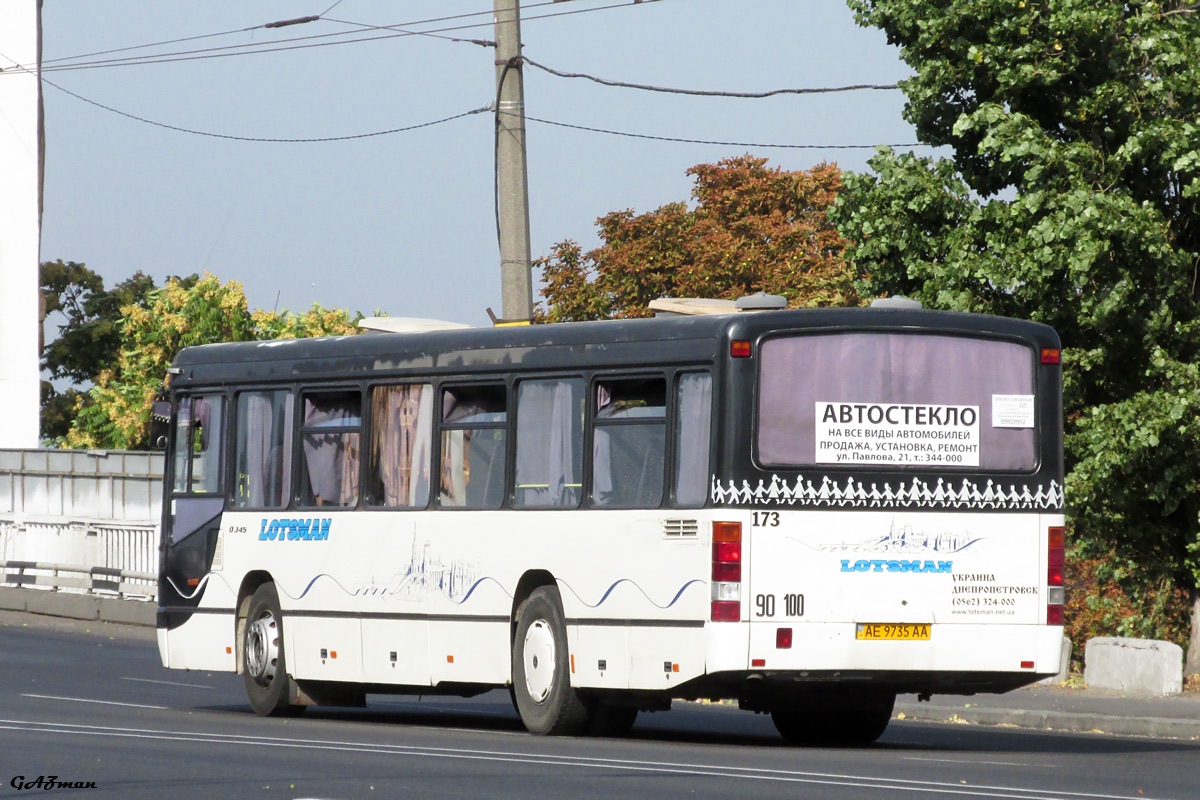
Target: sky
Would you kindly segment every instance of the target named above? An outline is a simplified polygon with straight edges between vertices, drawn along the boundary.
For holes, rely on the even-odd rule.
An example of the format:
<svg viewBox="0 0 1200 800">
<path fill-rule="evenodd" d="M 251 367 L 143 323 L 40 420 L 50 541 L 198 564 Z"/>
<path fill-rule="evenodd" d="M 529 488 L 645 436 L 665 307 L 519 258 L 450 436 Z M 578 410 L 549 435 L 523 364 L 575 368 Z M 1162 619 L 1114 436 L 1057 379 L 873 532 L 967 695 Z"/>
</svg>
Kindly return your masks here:
<svg viewBox="0 0 1200 800">
<path fill-rule="evenodd" d="M 432 122 L 490 105 L 495 93 L 494 50 L 471 43 L 362 28 L 386 25 L 462 38 L 493 39 L 491 0 L 219 0 L 182 4 L 145 0 L 45 0 L 42 16 L 44 86 L 46 159 L 41 259 L 84 262 L 112 285 L 141 270 L 157 280 L 203 271 L 244 284 L 251 308 L 303 310 L 316 303 L 328 308 L 488 325 L 487 306 L 500 315 L 500 264 L 494 209 L 494 114 L 482 112 L 405 132 L 320 143 L 267 143 L 209 136 L 288 139 L 357 136 Z M 532 254 L 535 259 L 566 238 L 594 247 L 596 218 L 621 208 L 643 212 L 690 197 L 689 167 L 747 153 L 768 157 L 770 165 L 803 170 L 825 161 L 862 173 L 873 150 L 776 148 L 750 145 L 877 145 L 915 142 L 899 90 L 744 99 L 694 97 L 609 87 L 525 67 L 525 106 L 529 118 L 641 135 L 729 142 L 733 145 L 691 144 L 598 133 L 528 120 L 527 143 Z M 570 0 L 522 0 L 524 56 L 556 70 L 666 87 L 747 92 L 896 82 L 911 73 L 879 30 L 860 28 L 840 0 Z M 156 54 L 189 54 L 156 63 L 67 69 L 63 66 Z M 83 58 L 75 56 L 232 31 L 237 33 Z M 319 21 L 284 28 L 243 30 L 305 15 L 322 15 Z M 288 50 L 224 56 L 299 37 Z"/>
</svg>

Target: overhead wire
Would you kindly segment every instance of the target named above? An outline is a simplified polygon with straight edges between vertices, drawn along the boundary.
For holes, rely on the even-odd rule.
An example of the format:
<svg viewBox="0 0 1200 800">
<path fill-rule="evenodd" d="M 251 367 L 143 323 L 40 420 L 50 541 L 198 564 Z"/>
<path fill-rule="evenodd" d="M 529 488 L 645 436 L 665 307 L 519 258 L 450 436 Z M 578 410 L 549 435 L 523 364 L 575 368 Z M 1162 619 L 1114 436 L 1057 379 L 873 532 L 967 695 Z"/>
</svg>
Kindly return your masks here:
<svg viewBox="0 0 1200 800">
<path fill-rule="evenodd" d="M 808 150 L 835 150 L 872 149 L 882 146 L 897 148 L 904 147 L 929 147 L 919 142 L 905 143 L 818 145 L 812 144 L 789 144 L 711 140 L 635 133 L 580 125 L 550 120 L 526 115 L 525 120 L 553 126 L 623 137 L 669 142 L 721 146 L 757 148 L 766 148 Z M 508 111 L 503 113 L 515 116 Z"/>
<path fill-rule="evenodd" d="M 42 77 L 42 82 L 81 101 L 104 110 L 135 121 L 161 128 L 178 132 L 207 137 L 235 141 L 265 143 L 321 143 L 345 141 L 369 138 L 406 132 L 437 125 L 458 119 L 493 110 L 493 106 L 488 105 L 435 120 L 385 130 L 336 136 L 287 138 L 283 137 L 257 137 L 225 134 L 188 128 L 145 118 L 98 102 L 70 90 Z M 30 70 L 20 67 L 21 70 L 33 74 Z M 12 60 L 0 53 L 5 59 Z"/>
<path fill-rule="evenodd" d="M 149 48 L 246 32 L 264 28 L 264 24 L 220 32 L 161 41 L 139 45 L 51 59 L 43 59 L 42 65 L 54 64 L 102 55 Z M 255 42 L 230 46 L 238 48 L 265 47 L 274 44 L 323 38 L 351 35 L 352 32 L 339 32 L 281 39 L 271 42 Z M 488 11 L 483 11 L 419 20 L 398 24 L 406 27 L 416 25 L 429 24 L 479 16 L 492 13 Z M 195 51 L 182 51 L 149 55 L 144 58 L 156 58 L 197 53 L 212 52 L 222 48 L 213 48 Z M 62 66 L 79 67 L 92 67 L 90 61 Z M 363 25 L 368 29 L 390 29 L 399 26 L 381 26 Z M 340 0 L 317 17 L 323 18 L 340 3 Z M 528 6 L 532 8 L 553 4 L 553 0 Z M 128 59 L 116 59 L 113 61 L 124 61 Z"/>
<path fill-rule="evenodd" d="M 367 31 L 392 31 L 387 35 L 285 47 L 276 45 L 348 35 L 344 33 L 330 33 L 248 45 L 239 45 L 100 62 L 67 64 L 41 72 L 69 69 L 156 63 L 280 51 L 419 35 L 470 43 L 495 46 L 493 42 L 436 35 L 445 32 L 493 25 L 492 21 L 425 31 L 411 31 L 396 25 L 377 26 L 344 20 L 326 19 L 331 22 L 356 26 Z M 490 105 L 429 122 L 381 131 L 343 136 L 298 138 L 239 136 L 192 129 L 160 122 L 117 109 L 87 98 L 50 81 L 43 76 L 42 80 L 54 88 L 93 106 L 145 124 L 190 134 L 238 141 L 288 143 L 334 142 L 392 134 L 435 125 L 498 108 L 498 105 Z M 583 73 L 571 73 L 555 69 L 522 56 L 520 60 L 557 77 L 586 79 L 603 85 L 659 92 L 711 97 L 761 98 L 784 94 L 809 94 L 869 90 L 887 90 L 899 88 L 896 84 L 862 84 L 839 87 L 778 89 L 759 92 L 737 92 L 718 90 L 693 90 L 617 81 Z M 726 141 L 645 134 L 587 126 L 527 116 L 527 120 L 553 126 L 623 137 L 671 142 L 723 146 L 798 149 L 870 149 L 880 145 L 813 145 Z M 82 55 L 71 58 L 83 58 L 244 32 L 267 26 L 261 25 L 246 28 Z M 532 16 L 524 19 L 539 19 L 605 10 L 661 0 L 631 0 L 621 3 Z M 402 24 L 407 26 L 463 19 L 493 13 L 482 11 L 435 18 Z M 557 4 L 560 0 L 548 0 L 525 7 L 532 8 Z M 325 19 L 324 15 L 343 2 L 338 0 L 323 13 L 310 19 Z M 894 147 L 922 147 L 921 143 L 901 143 L 888 145 Z M 19 69 L 28 72 L 28 68 L 13 61 L 14 66 L 3 70 Z M 218 51 L 252 48 L 258 49 L 227 53 Z M 55 62 L 72 59 L 51 59 Z"/>
<path fill-rule="evenodd" d="M 157 42 L 98 51 L 72 56 L 54 58 L 41 60 L 43 71 L 47 65 L 63 62 L 117 53 L 181 43 L 247 32 L 264 27 L 260 25 L 213 33 L 179 38 Z"/>
<path fill-rule="evenodd" d="M 558 77 L 586 79 L 610 87 L 626 88 L 665 93 L 710 97 L 721 97 L 759 99 L 778 95 L 793 94 L 799 95 L 833 93 L 866 90 L 895 90 L 899 88 L 898 84 L 859 84 L 836 87 L 810 88 L 784 88 L 758 92 L 741 92 L 717 90 L 684 89 L 626 82 L 603 78 L 584 73 L 574 73 L 561 71 L 539 63 L 521 55 L 523 62 Z"/>
<path fill-rule="evenodd" d="M 471 39 L 449 36 L 431 32 L 407 30 L 398 26 L 382 26 L 386 29 L 397 31 L 411 35 L 422 36 L 460 43 L 469 43 L 487 47 L 495 47 L 495 41 L 483 39 Z M 374 26 L 367 23 L 362 23 L 346 20 L 323 17 L 326 21 L 340 24 L 356 26 L 369 29 L 376 29 L 380 26 Z"/>
<path fill-rule="evenodd" d="M 282 39 L 267 43 L 252 43 L 122 58 L 60 64 L 46 68 L 43 61 L 43 72 L 48 72 L 168 63 L 262 54 L 383 40 L 418 35 L 426 35 L 493 26 L 493 21 L 448 26 L 427 31 L 398 31 L 401 25 L 405 27 L 473 17 L 492 12 L 472 12 L 390 26 L 369 26 L 362 31 L 328 33 Z M 663 0 L 627 0 L 620 3 L 523 17 L 523 22 L 621 8 Z M 382 35 L 341 38 L 336 41 L 316 41 L 339 37 L 353 37 L 358 33 L 365 33 L 371 31 L 393 31 Z M 552 2 L 541 2 L 528 7 L 532 8 L 555 4 Z"/>
</svg>

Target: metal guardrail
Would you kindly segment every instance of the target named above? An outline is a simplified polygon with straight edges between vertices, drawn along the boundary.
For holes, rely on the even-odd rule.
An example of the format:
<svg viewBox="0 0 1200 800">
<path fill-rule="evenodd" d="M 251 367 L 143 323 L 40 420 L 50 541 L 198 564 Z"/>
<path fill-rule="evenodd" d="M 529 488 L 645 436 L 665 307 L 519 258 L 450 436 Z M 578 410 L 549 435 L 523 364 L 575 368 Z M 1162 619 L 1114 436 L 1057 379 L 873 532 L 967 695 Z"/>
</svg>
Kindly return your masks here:
<svg viewBox="0 0 1200 800">
<path fill-rule="evenodd" d="M 0 585 L 8 608 L 84 618 L 110 618 L 129 621 L 150 606 L 157 593 L 158 543 L 164 461 L 161 453 L 35 449 L 16 450 L 0 449 Z M 133 603 L 109 602 L 128 599 Z M 127 605 L 127 611 L 112 610 Z"/>
<path fill-rule="evenodd" d="M 158 526 L 150 522 L 73 519 L 61 517 L 42 517 L 38 518 L 0 513 L 0 562 L 50 563 L 89 568 L 95 567 L 147 574 L 156 573 L 158 564 Z M 0 567 L 0 584 L 5 570 Z"/>
<path fill-rule="evenodd" d="M 141 598 L 152 598 L 156 596 L 157 575 L 109 567 L 86 567 L 40 562 L 6 560 L 0 562 L 0 570 L 3 574 L 3 586 L 14 588 L 40 587 L 55 591 L 62 589 L 81 590 L 86 593 L 124 598 L 130 596 Z"/>
</svg>

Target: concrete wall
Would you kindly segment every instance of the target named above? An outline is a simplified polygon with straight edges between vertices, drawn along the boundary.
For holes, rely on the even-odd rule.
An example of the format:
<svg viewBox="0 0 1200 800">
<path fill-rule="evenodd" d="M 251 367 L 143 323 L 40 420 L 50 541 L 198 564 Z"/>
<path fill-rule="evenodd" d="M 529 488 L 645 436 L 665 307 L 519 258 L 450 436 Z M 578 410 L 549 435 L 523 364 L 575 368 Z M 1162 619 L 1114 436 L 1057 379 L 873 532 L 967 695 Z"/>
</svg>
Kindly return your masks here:
<svg viewBox="0 0 1200 800">
<path fill-rule="evenodd" d="M 154 452 L 99 451 L 32 449 L 0 450 L 0 515 L 22 518 L 65 518 L 69 520 L 124 521 L 158 525 L 161 518 L 163 454 Z"/>
<path fill-rule="evenodd" d="M 39 291 L 41 150 L 39 124 L 38 40 L 39 36 L 38 0 L 0 0 L 0 66 L 6 69 L 0 84 L 0 447 L 35 447 L 39 437 Z"/>
</svg>

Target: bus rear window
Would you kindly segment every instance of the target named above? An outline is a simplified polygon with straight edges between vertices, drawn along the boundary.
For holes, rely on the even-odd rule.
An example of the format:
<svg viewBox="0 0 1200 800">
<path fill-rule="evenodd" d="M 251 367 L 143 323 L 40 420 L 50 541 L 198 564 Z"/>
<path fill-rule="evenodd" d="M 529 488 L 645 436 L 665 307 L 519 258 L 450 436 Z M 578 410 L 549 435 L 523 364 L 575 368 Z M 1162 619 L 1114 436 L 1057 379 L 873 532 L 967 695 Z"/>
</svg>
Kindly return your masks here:
<svg viewBox="0 0 1200 800">
<path fill-rule="evenodd" d="M 795 467 L 822 465 L 943 468 L 948 467 L 1025 471 L 1037 467 L 1035 432 L 1034 352 L 1022 343 L 941 335 L 890 333 L 846 333 L 780 337 L 766 340 L 761 347 L 756 441 L 758 459 L 764 466 Z"/>
</svg>

